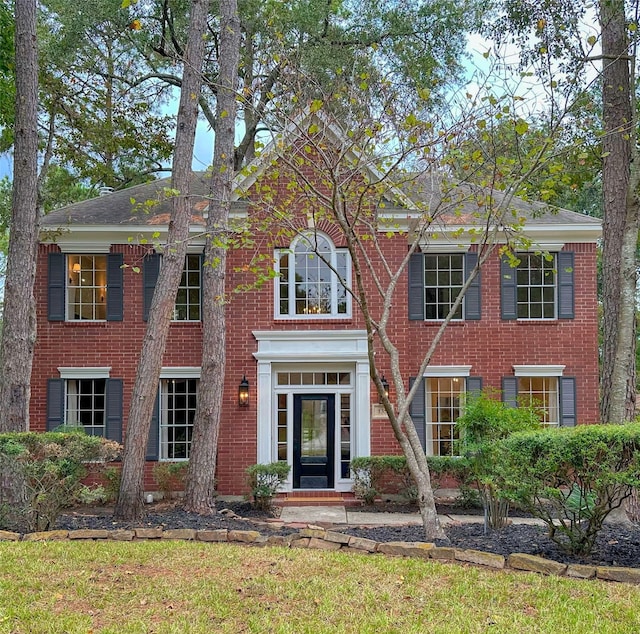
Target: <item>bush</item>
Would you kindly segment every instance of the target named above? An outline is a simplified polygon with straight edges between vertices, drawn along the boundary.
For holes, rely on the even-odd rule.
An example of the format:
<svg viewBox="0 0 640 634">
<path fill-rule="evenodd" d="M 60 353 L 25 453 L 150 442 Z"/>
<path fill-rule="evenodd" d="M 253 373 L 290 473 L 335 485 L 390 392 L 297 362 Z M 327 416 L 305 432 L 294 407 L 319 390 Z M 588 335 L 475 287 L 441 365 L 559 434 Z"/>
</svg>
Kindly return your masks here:
<svg viewBox="0 0 640 634">
<path fill-rule="evenodd" d="M 605 519 L 611 511 L 621 506 L 633 488 L 640 486 L 640 424 L 624 425 L 587 425 L 574 428 L 546 430 L 534 433 L 518 434 L 494 443 L 491 450 L 495 483 L 501 496 L 515 501 L 524 509 L 545 522 L 551 539 L 569 553 L 588 556 Z"/>
<path fill-rule="evenodd" d="M 367 504 L 372 504 L 377 496 L 391 491 L 394 485 L 398 487 L 400 493 L 410 502 L 414 503 L 417 499 L 417 489 L 409 470 L 404 456 L 372 456 L 355 458 L 351 460 L 350 467 L 354 482 L 352 490 L 356 496 Z M 427 458 L 430 471 L 432 487 L 436 489 L 443 476 L 448 475 L 458 479 L 461 475 L 465 468 L 465 462 L 455 457 L 443 457 L 436 456 Z"/>
<path fill-rule="evenodd" d="M 23 529 L 29 532 L 47 530 L 52 527 L 63 508 L 70 506 L 90 496 L 89 488 L 82 484 L 82 480 L 88 473 L 90 467 L 93 472 L 102 468 L 106 462 L 116 459 L 120 453 L 120 445 L 104 438 L 89 436 L 79 430 L 69 433 L 50 432 L 46 433 L 12 433 L 0 434 L 0 518 L 2 528 L 14 530 Z"/>
<path fill-rule="evenodd" d="M 168 500 L 172 498 L 174 491 L 180 490 L 184 490 L 185 481 L 188 468 L 188 461 L 182 461 L 180 462 L 160 462 L 153 466 L 152 474 L 159 491 L 163 493 L 163 499 Z"/>
<path fill-rule="evenodd" d="M 468 469 L 464 479 L 465 486 L 472 482 L 478 491 L 485 513 L 485 531 L 489 528 L 496 529 L 506 525 L 509 511 L 509 501 L 499 495 L 496 487 L 490 449 L 493 442 L 518 432 L 539 429 L 541 425 L 539 413 L 535 408 L 524 406 L 514 408 L 498 400 L 499 394 L 490 390 L 470 397 L 465 405 L 464 413 L 457 421 L 460 439 L 459 444 L 460 452 L 466 457 Z"/>
<path fill-rule="evenodd" d="M 266 511 L 271 509 L 273 500 L 278 490 L 287 478 L 290 470 L 290 465 L 283 461 L 279 461 L 266 464 L 256 464 L 252 465 L 246 469 L 247 479 L 247 483 L 250 489 L 252 502 L 256 508 Z"/>
</svg>

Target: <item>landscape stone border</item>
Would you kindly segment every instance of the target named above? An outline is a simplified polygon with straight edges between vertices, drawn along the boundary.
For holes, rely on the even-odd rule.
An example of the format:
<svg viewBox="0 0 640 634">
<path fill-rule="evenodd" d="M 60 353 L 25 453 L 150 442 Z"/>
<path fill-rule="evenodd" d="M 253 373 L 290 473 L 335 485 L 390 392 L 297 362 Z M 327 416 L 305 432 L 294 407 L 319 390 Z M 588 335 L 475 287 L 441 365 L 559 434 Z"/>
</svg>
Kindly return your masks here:
<svg viewBox="0 0 640 634">
<path fill-rule="evenodd" d="M 513 553 L 507 557 L 497 554 L 477 550 L 440 547 L 428 542 L 377 542 L 373 540 L 349 535 L 338 531 L 310 525 L 289 535 L 264 535 L 254 530 L 213 529 L 209 530 L 146 528 L 107 530 L 101 529 L 55 530 L 23 534 L 9 531 L 0 531 L 0 541 L 30 541 L 34 542 L 70 540 L 101 540 L 124 541 L 147 540 L 173 540 L 236 543 L 257 546 L 275 546 L 370 554 L 379 553 L 384 555 L 436 560 L 442 562 L 459 562 L 498 570 L 509 569 L 548 575 L 564 576 L 577 579 L 596 579 L 635 584 L 640 584 L 640 568 L 634 568 L 565 564 L 530 554 Z"/>
</svg>

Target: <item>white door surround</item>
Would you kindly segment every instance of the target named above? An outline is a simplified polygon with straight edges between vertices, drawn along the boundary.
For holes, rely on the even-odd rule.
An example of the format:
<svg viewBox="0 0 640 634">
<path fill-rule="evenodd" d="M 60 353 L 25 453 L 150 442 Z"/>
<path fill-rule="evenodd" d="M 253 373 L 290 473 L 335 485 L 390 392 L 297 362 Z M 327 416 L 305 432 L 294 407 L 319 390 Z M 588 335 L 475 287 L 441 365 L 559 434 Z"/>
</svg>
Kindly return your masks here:
<svg viewBox="0 0 640 634">
<path fill-rule="evenodd" d="M 370 455 L 370 382 L 366 330 L 347 330 L 279 331 L 253 331 L 259 348 L 254 355 L 257 361 L 257 463 L 269 463 L 277 459 L 276 411 L 275 394 L 277 371 L 316 371 L 321 368 L 326 371 L 347 370 L 352 373 L 352 395 L 351 457 Z M 351 491 L 352 481 L 339 478 L 337 473 L 334 488 L 339 491 Z M 284 489 L 291 490 L 293 482 L 291 476 Z"/>
</svg>

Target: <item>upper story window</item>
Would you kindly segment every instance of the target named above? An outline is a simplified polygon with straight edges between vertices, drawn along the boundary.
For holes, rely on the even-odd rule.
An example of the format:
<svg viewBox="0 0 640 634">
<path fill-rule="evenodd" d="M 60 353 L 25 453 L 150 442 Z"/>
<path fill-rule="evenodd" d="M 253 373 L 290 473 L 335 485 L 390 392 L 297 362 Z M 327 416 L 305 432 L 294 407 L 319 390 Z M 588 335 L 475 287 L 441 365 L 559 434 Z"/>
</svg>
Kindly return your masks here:
<svg viewBox="0 0 640 634">
<path fill-rule="evenodd" d="M 53 252 L 48 254 L 48 320 L 53 321 L 121 321 L 123 317 L 123 255 L 119 253 L 99 254 L 68 254 Z"/>
<path fill-rule="evenodd" d="M 200 321 L 201 299 L 201 255 L 187 255 L 185 259 L 185 264 L 177 294 L 174 310 L 173 320 L 178 321 Z"/>
<path fill-rule="evenodd" d="M 172 319 L 174 321 L 201 321 L 202 258 L 202 254 L 188 254 L 185 258 L 185 262 L 176 298 Z M 143 290 L 143 318 L 147 320 L 162 260 L 162 255 L 155 253 L 149 253 L 144 257 L 142 274 Z"/>
<path fill-rule="evenodd" d="M 538 320 L 574 319 L 574 252 L 560 251 L 552 254 L 528 253 L 517 253 L 518 264 L 513 268 L 508 258 L 503 258 L 501 264 L 501 314 L 503 319 Z"/>
<path fill-rule="evenodd" d="M 518 256 L 519 262 L 516 272 L 517 286 L 517 319 L 556 319 L 556 262 L 555 253 L 548 256 L 531 253 L 523 253 Z"/>
<path fill-rule="evenodd" d="M 276 286 L 276 316 L 281 317 L 349 317 L 351 312 L 351 300 L 346 288 L 350 283 L 350 262 L 347 249 L 337 249 L 327 237 L 315 233 L 297 237 L 289 249 L 278 250 L 276 254 L 276 265 L 278 276 Z"/>
<path fill-rule="evenodd" d="M 433 255 L 425 254 L 424 258 L 425 274 L 425 320 L 443 320 L 447 317 L 461 290 L 464 283 L 464 254 L 443 254 Z M 452 319 L 462 319 L 463 307 L 462 302 L 457 308 Z"/>
<path fill-rule="evenodd" d="M 408 269 L 408 311 L 410 320 L 429 321 L 444 320 L 453 306 L 463 286 L 476 267 L 478 256 L 476 252 L 456 253 L 442 253 L 416 253 L 411 256 Z M 462 301 L 453 315 L 453 320 L 479 320 L 481 316 L 481 277 L 479 271 L 471 282 Z"/>
<path fill-rule="evenodd" d="M 106 320 L 107 274 L 107 255 L 68 255 L 67 260 L 67 271 L 68 275 L 66 313 L 66 320 Z"/>
</svg>

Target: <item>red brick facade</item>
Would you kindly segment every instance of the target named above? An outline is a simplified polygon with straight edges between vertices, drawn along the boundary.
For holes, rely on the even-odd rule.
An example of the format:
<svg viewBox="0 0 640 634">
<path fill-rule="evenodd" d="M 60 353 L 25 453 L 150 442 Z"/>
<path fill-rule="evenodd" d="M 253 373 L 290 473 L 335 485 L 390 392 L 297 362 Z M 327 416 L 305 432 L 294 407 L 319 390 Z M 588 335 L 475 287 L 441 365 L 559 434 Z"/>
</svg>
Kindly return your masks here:
<svg viewBox="0 0 640 634">
<path fill-rule="evenodd" d="M 598 422 L 597 304 L 596 295 L 596 247 L 593 240 L 586 242 L 565 242 L 562 249 L 574 253 L 574 318 L 532 321 L 501 319 L 500 262 L 497 253 L 491 256 L 482 269 L 481 294 L 481 319 L 452 322 L 447 329 L 431 363 L 435 366 L 471 366 L 470 375 L 481 378 L 483 387 L 501 388 L 502 377 L 514 376 L 514 365 L 539 366 L 565 366 L 562 375 L 575 378 L 576 421 L 581 424 Z M 39 432 L 47 428 L 47 381 L 60 376 L 59 368 L 110 368 L 109 376 L 123 380 L 122 410 L 124 435 L 139 351 L 146 327 L 143 317 L 143 278 L 136 270 L 147 247 L 119 243 L 110 245 L 110 252 L 124 254 L 122 321 L 52 321 L 48 319 L 48 254 L 61 251 L 56 244 L 40 244 L 36 287 L 37 317 L 37 340 L 32 381 L 31 428 Z M 245 490 L 245 468 L 259 460 L 259 431 L 276 425 L 258 417 L 275 415 L 275 400 L 268 411 L 259 408 L 258 396 L 261 383 L 256 356 L 259 347 L 253 332 L 299 331 L 363 331 L 363 321 L 354 303 L 352 318 L 281 319 L 275 317 L 273 280 L 256 290 L 232 294 L 227 313 L 228 341 L 225 389 L 218 457 L 217 487 L 221 494 L 242 494 Z M 389 329 L 400 352 L 405 378 L 413 377 L 438 327 L 437 322 L 408 320 L 408 281 L 406 271 L 394 297 L 393 321 Z M 201 325 L 197 322 L 173 322 L 162 366 L 180 368 L 201 366 Z M 372 386 L 368 411 L 359 413 L 359 425 L 370 423 L 370 450 L 372 454 L 398 453 L 398 447 L 387 420 L 369 415 L 377 399 Z M 247 269 L 248 259 L 260 250 L 273 257 L 273 246 L 256 240 L 264 246 L 228 252 L 228 290 L 253 281 Z M 398 262 L 407 252 L 407 235 L 398 234 L 383 244 L 389 258 Z M 238 405 L 238 383 L 244 375 L 250 383 L 250 405 L 244 409 Z M 155 489 L 151 473 L 153 462 L 147 462 L 145 489 Z M 338 248 L 342 246 L 339 232 L 323 225 Z M 275 431 L 268 449 L 275 460 Z M 353 387 L 352 402 L 357 403 L 359 386 Z M 382 361 L 380 370 L 390 376 L 389 367 Z M 312 360 L 299 360 L 300 368 Z M 275 356 L 273 368 L 279 367 Z"/>
</svg>

